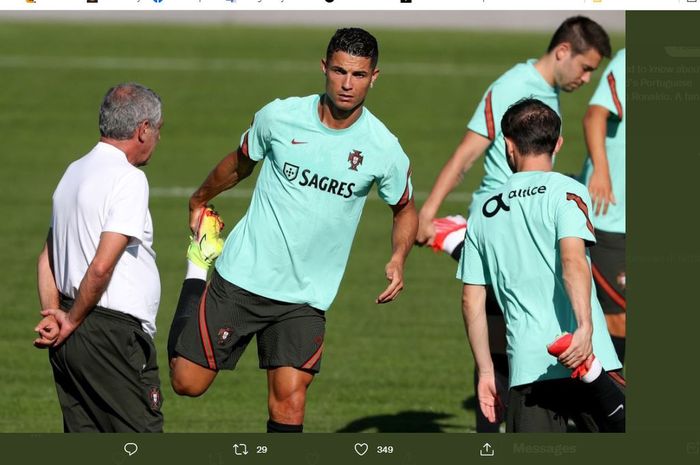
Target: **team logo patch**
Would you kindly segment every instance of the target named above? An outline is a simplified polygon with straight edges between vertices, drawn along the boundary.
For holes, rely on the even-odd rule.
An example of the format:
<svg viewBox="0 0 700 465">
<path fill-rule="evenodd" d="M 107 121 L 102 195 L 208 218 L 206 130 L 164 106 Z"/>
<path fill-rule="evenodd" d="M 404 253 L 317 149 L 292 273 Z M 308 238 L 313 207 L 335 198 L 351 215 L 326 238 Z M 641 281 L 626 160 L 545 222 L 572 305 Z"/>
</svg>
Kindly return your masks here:
<svg viewBox="0 0 700 465">
<path fill-rule="evenodd" d="M 155 411 L 159 411 L 162 405 L 162 395 L 159 386 L 152 386 L 149 391 L 149 400 L 151 409 Z"/>
<path fill-rule="evenodd" d="M 288 163 L 285 162 L 283 169 L 283 171 L 285 175 L 289 181 L 293 181 L 295 180 L 297 176 L 299 171 L 299 167 L 295 165 Z"/>
<path fill-rule="evenodd" d="M 358 166 L 362 164 L 363 160 L 364 157 L 361 155 L 361 151 L 355 150 L 354 150 L 349 154 L 348 159 L 350 165 L 349 169 L 352 170 L 357 171 Z"/>
<path fill-rule="evenodd" d="M 225 344 L 230 338 L 233 332 L 234 331 L 230 328 L 227 327 L 219 329 L 218 334 L 218 344 L 221 345 Z"/>
</svg>

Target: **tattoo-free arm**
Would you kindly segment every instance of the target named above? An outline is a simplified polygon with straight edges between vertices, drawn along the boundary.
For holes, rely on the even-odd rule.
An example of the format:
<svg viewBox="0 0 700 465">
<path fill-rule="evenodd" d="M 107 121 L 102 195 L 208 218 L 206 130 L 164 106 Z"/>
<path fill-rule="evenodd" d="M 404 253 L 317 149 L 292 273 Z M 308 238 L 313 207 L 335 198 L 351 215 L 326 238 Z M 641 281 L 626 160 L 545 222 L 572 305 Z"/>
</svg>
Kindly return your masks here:
<svg viewBox="0 0 700 465">
<path fill-rule="evenodd" d="M 390 260 L 385 267 L 385 273 L 389 284 L 385 290 L 376 298 L 376 303 L 385 303 L 393 301 L 403 288 L 403 270 L 406 259 L 415 241 L 418 224 L 417 212 L 412 198 L 408 202 L 401 206 L 392 206 L 393 217 L 392 240 L 392 255 Z"/>
<path fill-rule="evenodd" d="M 113 272 L 129 241 L 129 237 L 119 233 L 111 232 L 102 232 L 95 256 L 91 262 L 80 284 L 77 296 L 71 309 L 67 313 L 57 309 L 50 309 L 42 311 L 43 316 L 52 316 L 57 319 L 60 329 L 59 334 L 53 345 L 57 346 L 64 342 L 81 323 L 99 301 L 110 282 Z"/>
<path fill-rule="evenodd" d="M 52 258 L 53 248 L 53 233 L 51 227 L 48 232 L 47 237 L 37 262 L 37 286 L 41 310 L 55 309 L 59 309 L 59 292 L 56 285 L 53 269 L 53 262 Z M 53 316 L 46 316 L 37 324 L 34 330 L 38 335 L 34 342 L 35 347 L 40 348 L 47 348 L 53 344 L 59 332 L 58 324 Z"/>
<path fill-rule="evenodd" d="M 51 227 L 48 232 L 47 237 L 42 250 L 39 256 L 37 264 L 37 283 L 40 305 L 42 310 L 46 309 L 59 307 L 59 292 L 56 285 L 53 269 L 52 257 L 53 245 L 53 232 Z"/>
<path fill-rule="evenodd" d="M 435 232 L 432 222 L 445 198 L 460 182 L 476 160 L 491 145 L 491 140 L 479 134 L 469 130 L 450 158 L 445 164 L 440 172 L 428 197 L 420 210 L 419 219 L 419 227 L 417 238 L 417 243 L 431 245 L 433 241 Z"/>
<path fill-rule="evenodd" d="M 607 125 L 607 121 L 610 115 L 610 111 L 604 107 L 596 105 L 589 106 L 583 121 L 584 132 L 586 142 L 593 166 L 593 170 L 590 178 L 588 187 L 594 210 L 596 215 L 600 214 L 601 209 L 604 216 L 607 212 L 610 203 L 615 204 L 616 200 L 613 192 L 605 143 L 606 139 Z"/>
<path fill-rule="evenodd" d="M 230 153 L 219 162 L 209 174 L 203 183 L 192 195 L 189 202 L 190 218 L 190 227 L 192 231 L 196 230 L 200 215 L 202 210 L 210 200 L 220 193 L 233 187 L 252 173 L 257 162 L 252 160 L 244 153 L 243 149 L 239 147 L 237 151 Z"/>
<path fill-rule="evenodd" d="M 490 352 L 487 319 L 485 308 L 486 302 L 486 288 L 482 285 L 463 284 L 462 311 L 467 335 L 477 367 L 479 379 L 477 387 L 477 394 L 482 412 L 490 422 L 495 423 L 502 415 L 502 403 L 497 393 L 495 381 L 495 374 Z"/>
<path fill-rule="evenodd" d="M 559 240 L 563 277 L 566 290 L 573 308 L 578 327 L 573 334 L 572 341 L 568 349 L 561 354 L 558 358 L 561 363 L 569 368 L 575 368 L 586 360 L 592 353 L 592 336 L 593 328 L 591 311 L 591 271 L 586 257 L 584 240 L 577 237 L 566 237 Z"/>
</svg>

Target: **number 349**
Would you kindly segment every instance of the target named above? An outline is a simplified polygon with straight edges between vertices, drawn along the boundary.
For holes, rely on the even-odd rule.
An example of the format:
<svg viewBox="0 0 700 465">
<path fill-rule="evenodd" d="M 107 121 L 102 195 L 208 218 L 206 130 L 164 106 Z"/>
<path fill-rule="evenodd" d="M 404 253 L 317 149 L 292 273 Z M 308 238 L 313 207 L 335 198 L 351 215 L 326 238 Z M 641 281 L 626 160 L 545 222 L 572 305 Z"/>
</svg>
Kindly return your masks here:
<svg viewBox="0 0 700 465">
<path fill-rule="evenodd" d="M 377 453 L 380 454 L 392 454 L 394 451 L 394 447 L 390 445 L 386 445 L 382 446 L 377 446 Z"/>
</svg>

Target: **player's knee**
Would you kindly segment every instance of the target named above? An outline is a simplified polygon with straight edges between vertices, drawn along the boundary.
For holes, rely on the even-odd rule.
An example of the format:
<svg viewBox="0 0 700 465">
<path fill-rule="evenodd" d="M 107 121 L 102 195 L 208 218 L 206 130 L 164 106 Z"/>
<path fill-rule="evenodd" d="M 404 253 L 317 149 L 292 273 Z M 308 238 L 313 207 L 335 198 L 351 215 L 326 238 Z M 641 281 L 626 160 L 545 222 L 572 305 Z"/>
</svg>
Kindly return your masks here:
<svg viewBox="0 0 700 465">
<path fill-rule="evenodd" d="M 196 397 L 201 396 L 207 390 L 208 386 L 189 379 L 183 376 L 179 376 L 174 373 L 171 376 L 171 385 L 176 394 L 183 396 Z"/>
<path fill-rule="evenodd" d="M 171 385 L 176 394 L 183 396 L 196 397 L 200 396 L 205 393 L 210 385 L 213 378 L 209 379 L 204 377 L 198 376 L 194 373 L 175 363 L 171 363 L 171 368 L 170 375 Z"/>
<path fill-rule="evenodd" d="M 303 421 L 306 397 L 306 390 L 305 387 L 302 389 L 297 389 L 274 395 L 269 397 L 269 409 L 271 418 L 276 421 L 288 424 L 297 424 Z"/>
</svg>

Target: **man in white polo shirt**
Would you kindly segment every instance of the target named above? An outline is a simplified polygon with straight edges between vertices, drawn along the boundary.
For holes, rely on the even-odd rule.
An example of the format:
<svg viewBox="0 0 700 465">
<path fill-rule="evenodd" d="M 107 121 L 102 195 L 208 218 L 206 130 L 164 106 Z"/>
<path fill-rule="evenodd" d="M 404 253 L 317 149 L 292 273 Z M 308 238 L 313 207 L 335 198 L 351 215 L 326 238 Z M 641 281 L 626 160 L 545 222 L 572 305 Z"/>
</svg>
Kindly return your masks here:
<svg viewBox="0 0 700 465">
<path fill-rule="evenodd" d="M 160 298 L 160 282 L 153 249 L 153 226 L 148 208 L 149 188 L 145 174 L 138 168 L 148 162 L 159 140 L 162 123 L 160 98 L 154 91 L 132 82 L 111 88 L 103 100 L 99 115 L 100 141 L 90 152 L 69 166 L 54 192 L 52 218 L 47 240 L 38 260 L 38 287 L 43 318 L 36 329 L 40 336 L 35 342 L 36 347 L 48 347 L 66 432 L 161 432 L 163 423 L 160 384 L 154 343 L 155 320 Z"/>
</svg>

